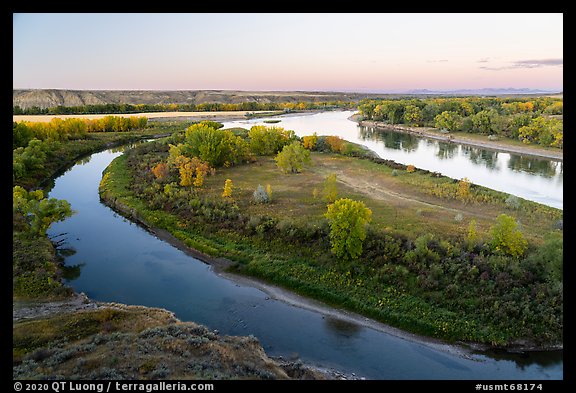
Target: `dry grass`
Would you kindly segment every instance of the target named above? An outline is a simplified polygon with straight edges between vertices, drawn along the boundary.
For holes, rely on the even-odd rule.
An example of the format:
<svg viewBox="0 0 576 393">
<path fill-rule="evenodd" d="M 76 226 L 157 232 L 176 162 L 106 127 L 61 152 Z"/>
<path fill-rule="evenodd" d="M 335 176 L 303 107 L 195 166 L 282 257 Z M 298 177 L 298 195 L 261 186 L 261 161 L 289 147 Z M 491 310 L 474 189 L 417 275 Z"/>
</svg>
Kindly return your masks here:
<svg viewBox="0 0 576 393">
<path fill-rule="evenodd" d="M 435 197 L 425 192 L 419 184 L 430 176 L 417 173 L 410 174 L 405 171 L 398 171 L 399 175 L 393 176 L 391 168 L 365 160 L 330 154 L 312 153 L 312 165 L 299 174 L 283 174 L 277 167 L 272 157 L 261 157 L 253 164 L 218 170 L 215 176 L 211 176 L 206 179 L 204 191 L 215 198 L 220 197 L 226 179 L 232 179 L 234 186 L 233 196 L 241 211 L 249 215 L 265 215 L 302 222 L 313 222 L 326 212 L 326 203 L 320 198 L 313 198 L 313 190 L 322 191 L 324 178 L 331 173 L 336 173 L 338 181 L 338 197 L 347 197 L 363 201 L 373 211 L 372 226 L 409 234 L 418 235 L 428 233 L 440 233 L 461 236 L 467 232 L 468 223 L 473 219 L 477 221 L 478 230 L 487 232 L 504 208 L 501 204 L 483 204 L 465 203 L 459 200 Z M 506 214 L 514 214 L 525 224 L 524 229 L 530 238 L 539 238 L 552 223 L 550 218 L 517 211 L 513 213 L 506 210 Z M 265 187 L 270 183 L 273 193 L 273 202 L 268 204 L 253 204 L 252 194 L 259 184 Z M 459 213 L 463 220 L 454 220 Z M 416 179 L 409 182 L 407 176 Z"/>
<path fill-rule="evenodd" d="M 115 304 L 106 304 L 95 310 L 59 313 L 46 317 L 18 322 L 13 325 L 13 377 L 19 379 L 150 379 L 285 379 L 291 378 L 281 366 L 267 356 L 256 338 L 224 336 L 192 322 L 179 322 L 170 312 L 161 309 Z M 299 372 L 294 372 L 292 363 L 289 374 L 306 379 L 324 379 L 325 375 L 301 366 Z"/>
</svg>

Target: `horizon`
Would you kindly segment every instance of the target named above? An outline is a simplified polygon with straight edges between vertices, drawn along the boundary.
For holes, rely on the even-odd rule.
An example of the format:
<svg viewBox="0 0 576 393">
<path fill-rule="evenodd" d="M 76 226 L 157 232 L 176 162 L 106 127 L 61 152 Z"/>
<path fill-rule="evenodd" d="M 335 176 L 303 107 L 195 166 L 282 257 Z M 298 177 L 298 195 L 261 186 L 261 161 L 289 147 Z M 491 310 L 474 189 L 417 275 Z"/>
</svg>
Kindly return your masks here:
<svg viewBox="0 0 576 393">
<path fill-rule="evenodd" d="M 13 90 L 104 90 L 181 91 L 201 90 L 224 91 L 270 91 L 335 92 L 369 94 L 404 94 L 413 90 L 445 91 L 495 89 L 528 89 L 549 92 L 563 92 L 563 13 L 504 14 L 496 13 L 442 14 L 300 14 L 296 13 L 256 14 L 105 14 L 49 14 L 15 13 L 13 17 Z M 537 31 L 527 41 L 525 31 Z"/>
<path fill-rule="evenodd" d="M 413 89 L 402 91 L 378 91 L 346 90 L 255 90 L 233 89 L 77 89 L 55 88 L 13 88 L 13 91 L 22 90 L 45 90 L 68 91 L 80 91 L 84 92 L 93 91 L 130 91 L 173 92 L 178 91 L 182 92 L 191 91 L 212 91 L 235 92 L 273 93 L 292 92 L 315 93 L 370 94 L 431 94 L 448 93 L 463 92 L 467 91 L 471 92 L 488 91 L 492 90 L 499 91 L 523 91 L 527 94 L 536 93 L 563 93 L 563 90 L 558 90 L 538 89 L 527 87 L 516 88 L 504 87 L 486 87 L 471 89 L 465 88 L 449 90 Z"/>
</svg>

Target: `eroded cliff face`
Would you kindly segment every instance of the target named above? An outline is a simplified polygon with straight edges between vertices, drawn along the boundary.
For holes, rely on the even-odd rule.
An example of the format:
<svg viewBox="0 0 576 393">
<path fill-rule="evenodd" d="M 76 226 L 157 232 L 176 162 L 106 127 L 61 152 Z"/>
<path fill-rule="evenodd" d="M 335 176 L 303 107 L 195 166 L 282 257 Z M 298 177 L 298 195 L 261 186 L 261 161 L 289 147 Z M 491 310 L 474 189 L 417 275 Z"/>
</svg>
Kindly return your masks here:
<svg viewBox="0 0 576 393">
<path fill-rule="evenodd" d="M 23 109 L 34 107 L 45 108 L 60 106 L 73 106 L 103 104 L 198 104 L 210 102 L 225 103 L 259 102 L 263 103 L 286 102 L 310 102 L 339 100 L 346 101 L 358 101 L 364 98 L 374 98 L 378 96 L 374 94 L 321 92 L 277 92 L 218 90 L 161 91 L 139 90 L 71 90 L 41 89 L 14 89 L 13 94 L 13 106 L 18 106 Z"/>
</svg>

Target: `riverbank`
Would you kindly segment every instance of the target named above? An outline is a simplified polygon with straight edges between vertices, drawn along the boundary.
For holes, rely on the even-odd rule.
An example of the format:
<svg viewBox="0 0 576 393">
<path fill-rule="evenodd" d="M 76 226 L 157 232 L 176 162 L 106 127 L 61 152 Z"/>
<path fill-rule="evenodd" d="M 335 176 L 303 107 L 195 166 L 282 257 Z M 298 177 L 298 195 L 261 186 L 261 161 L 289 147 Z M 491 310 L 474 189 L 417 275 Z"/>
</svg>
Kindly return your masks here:
<svg viewBox="0 0 576 393">
<path fill-rule="evenodd" d="M 126 379 L 281 379 L 318 380 L 341 379 L 360 379 L 352 375 L 305 364 L 297 359 L 277 359 L 268 357 L 257 339 L 251 336 L 226 336 L 193 322 L 182 322 L 170 311 L 160 308 L 93 301 L 83 293 L 75 293 L 68 298 L 56 301 L 14 301 L 13 306 L 13 378 L 18 379 Z"/>
<path fill-rule="evenodd" d="M 359 115 L 355 114 L 348 119 L 355 122 L 361 126 L 379 128 L 407 133 L 420 137 L 438 140 L 443 142 L 467 145 L 490 150 L 538 157 L 561 161 L 563 161 L 563 150 L 557 151 L 529 145 L 520 146 L 504 140 L 495 141 L 485 140 L 480 140 L 470 137 L 466 133 L 460 132 L 445 134 L 440 133 L 436 128 L 428 127 L 412 127 L 401 124 L 389 124 L 382 122 L 367 120 L 359 120 Z"/>
</svg>

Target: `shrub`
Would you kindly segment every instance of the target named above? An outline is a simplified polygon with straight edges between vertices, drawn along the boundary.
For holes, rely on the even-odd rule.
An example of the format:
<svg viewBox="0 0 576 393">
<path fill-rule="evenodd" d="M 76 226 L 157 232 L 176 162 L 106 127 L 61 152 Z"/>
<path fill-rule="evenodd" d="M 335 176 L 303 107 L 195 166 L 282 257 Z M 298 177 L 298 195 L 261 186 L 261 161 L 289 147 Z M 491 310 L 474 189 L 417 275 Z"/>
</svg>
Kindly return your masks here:
<svg viewBox="0 0 576 393">
<path fill-rule="evenodd" d="M 500 214 L 495 225 L 491 227 L 490 232 L 491 236 L 490 245 L 495 252 L 501 253 L 515 257 L 519 257 L 523 255 L 527 247 L 527 242 L 524 238 L 522 233 L 517 228 L 518 225 L 514 218 L 505 214 Z"/>
<path fill-rule="evenodd" d="M 518 210 L 520 207 L 520 200 L 517 196 L 511 195 L 509 195 L 505 201 L 506 204 L 508 208 L 515 210 Z"/>
<path fill-rule="evenodd" d="M 316 146 L 318 138 L 316 133 L 312 134 L 314 135 L 308 136 L 304 136 L 303 139 L 303 147 L 309 150 L 313 150 Z"/>
<path fill-rule="evenodd" d="M 232 196 L 233 188 L 233 184 L 231 179 L 226 179 L 223 192 L 222 195 L 222 197 L 227 198 L 231 198 Z"/>
<path fill-rule="evenodd" d="M 344 147 L 344 140 L 341 138 L 337 136 L 325 136 L 325 141 L 328 145 L 329 146 L 331 151 L 337 153 L 343 152 L 342 151 Z"/>
<path fill-rule="evenodd" d="M 268 194 L 262 185 L 258 185 L 258 186 L 254 192 L 253 195 L 254 202 L 259 204 L 264 203 L 268 203 L 270 202 L 270 198 Z"/>
<path fill-rule="evenodd" d="M 323 183 L 323 191 L 322 193 L 324 201 L 328 203 L 333 203 L 336 199 L 338 195 L 337 184 L 337 176 L 334 172 L 326 177 Z"/>
</svg>

